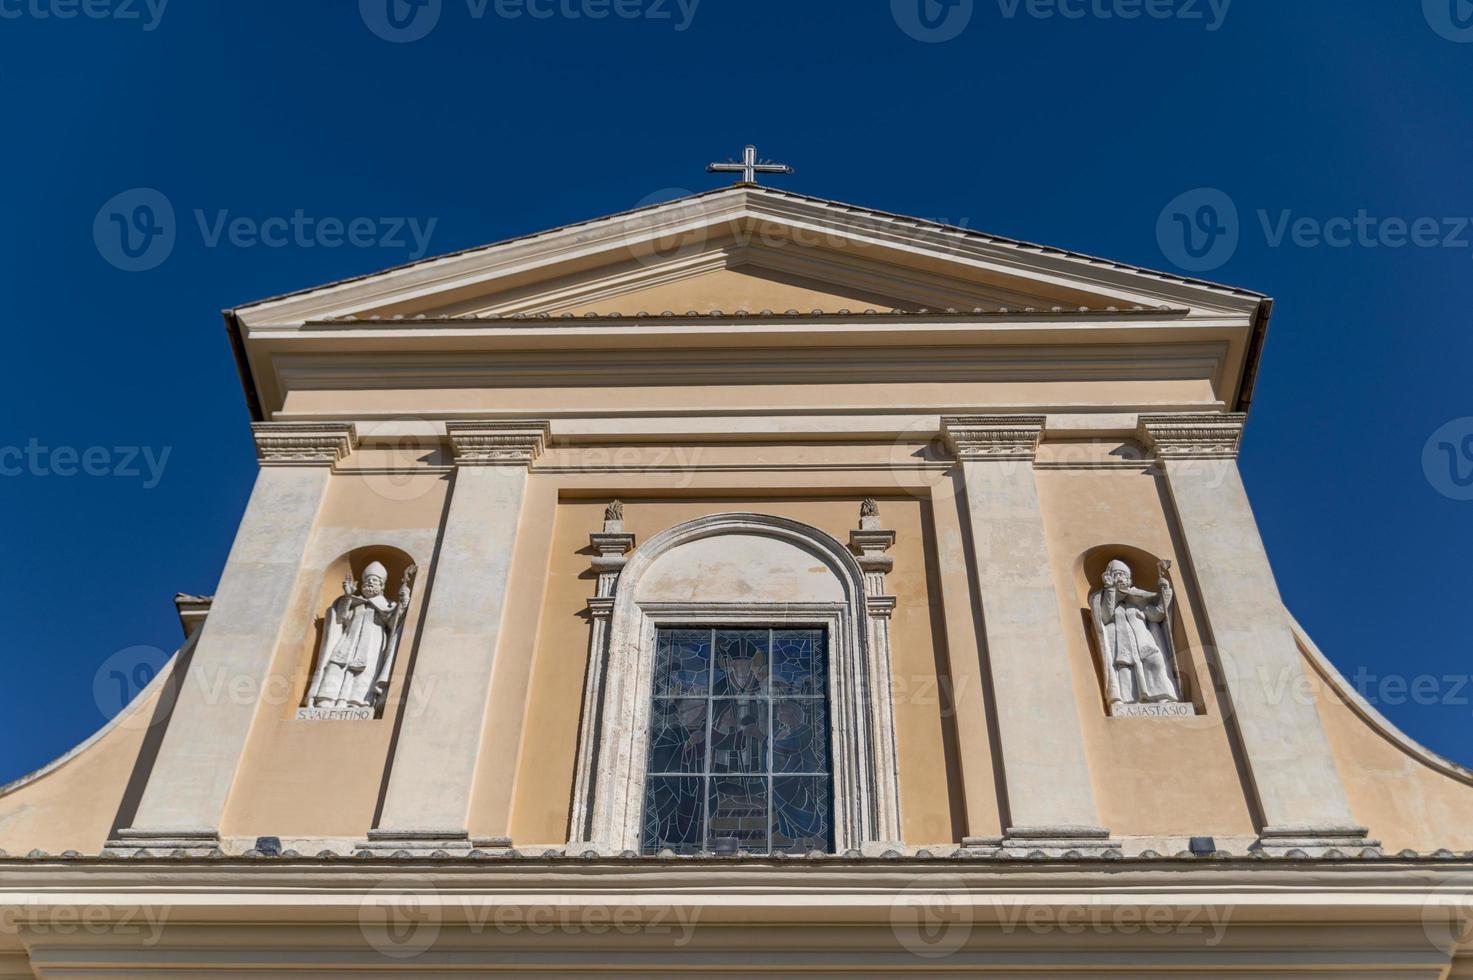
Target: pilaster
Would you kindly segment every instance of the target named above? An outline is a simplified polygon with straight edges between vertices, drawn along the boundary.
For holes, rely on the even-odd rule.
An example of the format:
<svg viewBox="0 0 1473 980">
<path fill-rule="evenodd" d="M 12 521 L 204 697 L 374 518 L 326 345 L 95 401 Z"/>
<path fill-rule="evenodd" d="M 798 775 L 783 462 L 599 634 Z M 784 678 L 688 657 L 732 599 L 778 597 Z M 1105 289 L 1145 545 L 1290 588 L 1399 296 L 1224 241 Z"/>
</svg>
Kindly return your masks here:
<svg viewBox="0 0 1473 980">
<path fill-rule="evenodd" d="M 1263 821 L 1259 848 L 1275 853 L 1375 846 L 1364 827 L 1356 826 L 1316 705 L 1292 695 L 1304 668 L 1236 462 L 1245 415 L 1204 413 L 1140 416 L 1137 437 L 1156 456 L 1173 503 L 1208 626 L 1222 680 L 1221 706 L 1236 728 Z"/>
<path fill-rule="evenodd" d="M 446 427 L 456 469 L 447 516 L 433 570 L 416 660 L 409 683 L 421 691 L 404 702 L 418 707 L 403 714 L 379 825 L 369 832 L 366 848 L 381 850 L 467 852 L 473 847 L 507 847 L 508 840 L 471 841 L 467 828 L 471 795 L 488 703 L 528 471 L 550 440 L 550 424 L 543 420 L 449 421 Z"/>
<path fill-rule="evenodd" d="M 877 808 L 876 840 L 865 844 L 874 853 L 904 849 L 899 802 L 897 755 L 894 732 L 891 620 L 897 599 L 888 592 L 886 579 L 894 564 L 894 558 L 886 553 L 896 541 L 896 532 L 882 527 L 878 502 L 867 498 L 861 505 L 859 528 L 850 532 L 850 544 L 864 577 L 865 607 L 869 662 L 867 673 L 871 687 L 869 702 L 875 715 L 872 727 L 878 741 L 875 747 L 875 797 L 884 803 Z"/>
<path fill-rule="evenodd" d="M 270 667 L 283 631 L 290 601 L 333 467 L 356 447 L 357 434 L 352 424 L 261 422 L 252 426 L 261 467 L 165 734 L 130 828 L 122 829 L 108 847 L 118 850 L 152 849 L 204 853 L 218 847 L 221 822 L 262 692 L 268 689 Z M 248 699 L 236 696 L 239 691 L 254 692 Z"/>
<path fill-rule="evenodd" d="M 607 663 L 609 627 L 613 612 L 619 575 L 628 560 L 627 555 L 636 545 L 635 535 L 624 530 L 622 501 L 614 500 L 606 509 L 601 532 L 590 533 L 590 544 L 599 552 L 590 562 L 597 578 L 596 595 L 589 600 L 591 625 L 582 708 L 572 813 L 576 826 L 570 826 L 569 841 L 582 842 L 591 840 L 591 828 L 587 825 L 592 813 L 591 797 L 594 791 L 598 764 L 598 736 L 602 729 L 601 695 Z"/>
<path fill-rule="evenodd" d="M 1033 466 L 1045 421 L 1043 416 L 966 416 L 942 418 L 942 434 L 961 465 L 971 532 L 973 576 L 984 627 L 986 654 L 996 700 L 998 738 L 1007 798 L 1004 837 L 1000 840 L 966 840 L 963 846 L 1000 848 L 1008 852 L 1102 850 L 1115 845 L 1099 821 L 1050 563 Z"/>
</svg>

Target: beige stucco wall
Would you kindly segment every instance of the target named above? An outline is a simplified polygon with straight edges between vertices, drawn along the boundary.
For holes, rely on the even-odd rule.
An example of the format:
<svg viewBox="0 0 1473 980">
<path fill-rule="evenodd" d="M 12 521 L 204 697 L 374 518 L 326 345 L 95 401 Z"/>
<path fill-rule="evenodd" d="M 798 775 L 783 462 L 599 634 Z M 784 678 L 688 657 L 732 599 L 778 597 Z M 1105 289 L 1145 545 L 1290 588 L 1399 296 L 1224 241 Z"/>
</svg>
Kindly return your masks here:
<svg viewBox="0 0 1473 980">
<path fill-rule="evenodd" d="M 134 703 L 84 746 L 35 774 L 17 781 L 0 800 L 0 849 L 10 854 L 25 854 L 36 848 L 54 855 L 70 849 L 93 855 L 101 849 L 118 822 L 125 824 L 143 786 L 136 767 L 141 754 L 151 748 L 166 718 L 159 713 L 159 704 L 178 659 L 177 655 Z"/>
<path fill-rule="evenodd" d="M 1036 473 L 1059 604 L 1072 664 L 1078 705 L 1101 821 L 1118 835 L 1175 837 L 1196 835 L 1249 836 L 1255 833 L 1249 790 L 1241 776 L 1205 657 L 1191 583 L 1183 581 L 1178 539 L 1170 526 L 1160 477 L 1143 467 L 1124 469 L 1041 469 Z M 1106 713 L 1099 661 L 1089 626 L 1088 595 L 1091 587 L 1080 565 L 1086 551 L 1108 545 L 1124 545 L 1173 562 L 1178 595 L 1176 639 L 1180 666 L 1200 714 L 1184 718 L 1110 718 Z M 1139 447 L 1117 443 L 1048 446 L 1040 458 L 1107 459 L 1141 455 Z M 1136 584 L 1154 590 L 1154 578 Z"/>
<path fill-rule="evenodd" d="M 600 527 L 603 504 L 615 495 L 626 500 L 626 525 L 642 541 L 675 524 L 721 511 L 758 511 L 804 521 L 845 542 L 863 496 L 879 496 L 884 523 L 898 532 L 890 588 L 896 594 L 893 675 L 905 839 L 918 845 L 1000 833 L 999 776 L 990 739 L 982 631 L 967 571 L 967 517 L 954 472 L 921 442 L 894 444 L 858 441 L 810 444 L 554 445 L 530 473 L 470 810 L 472 836 L 511 836 L 518 845 L 560 844 L 566 837 L 589 630 L 585 605 L 593 590 L 587 535 Z M 1251 836 L 1256 830 L 1247 790 L 1203 651 L 1196 592 L 1156 474 L 1128 461 L 1140 448 L 1120 442 L 1045 443 L 1035 473 L 1100 820 L 1121 837 Z M 360 838 L 373 824 L 433 569 L 433 554 L 453 478 L 443 449 L 360 449 L 332 478 L 272 668 L 278 683 L 261 701 L 222 828 L 226 835 Z M 1179 598 L 1177 640 L 1198 716 L 1183 719 L 1109 719 L 1084 607 L 1090 586 L 1081 558 L 1105 545 L 1175 562 Z M 294 718 L 316 651 L 318 621 L 349 567 L 359 574 L 369 545 L 414 558 L 422 567 L 385 718 L 371 722 L 297 722 Z M 1357 817 L 1392 849 L 1473 848 L 1473 782 L 1441 772 L 1372 726 L 1323 683 L 1306 659 L 1306 671 Z M 53 770 L 0 797 L 0 849 L 96 852 L 141 784 L 136 765 L 148 726 L 121 724 Z M 147 719 L 155 712 L 151 692 L 134 714 Z"/>
<path fill-rule="evenodd" d="M 569 307 L 568 312 L 633 315 L 641 312 L 658 313 L 665 311 L 683 313 L 693 310 L 703 313 L 745 310 L 755 313 L 765 310 L 780 312 L 795 309 L 806 313 L 815 310 L 835 311 L 849 309 L 858 312 L 868 308 L 887 310 L 899 307 L 914 308 L 912 304 L 873 290 L 845 289 L 774 271 L 722 268 L 701 275 L 693 281 L 676 281 Z"/>
<path fill-rule="evenodd" d="M 605 498 L 569 497 L 558 504 L 547 565 L 546 589 L 520 741 L 510 833 L 518 844 L 566 840 L 589 631 L 585 610 L 594 587 L 589 570 L 588 533 L 600 529 Z M 893 672 L 896 689 L 896 722 L 904 829 L 908 841 L 959 841 L 962 797 L 948 702 L 937 682 L 938 664 L 945 665 L 944 610 L 930 597 L 939 596 L 934 566 L 926 557 L 936 534 L 927 503 L 913 497 L 891 495 L 881 500 L 884 523 L 898 532 L 889 587 L 898 599 L 893 624 Z M 856 523 L 862 492 L 815 494 L 803 499 L 775 488 L 762 495 L 716 495 L 683 500 L 666 495 L 625 495 L 625 527 L 643 541 L 665 528 L 705 515 L 734 511 L 761 512 L 809 523 L 844 541 Z M 477 781 L 477 816 L 498 797 L 486 780 Z"/>
<path fill-rule="evenodd" d="M 1442 848 L 1462 852 L 1473 848 L 1473 773 L 1463 773 L 1455 777 L 1430 765 L 1426 758 L 1398 743 L 1389 733 L 1373 727 L 1352 708 L 1347 697 L 1317 671 L 1306 653 L 1303 676 L 1284 689 L 1284 696 L 1312 698 L 1323 721 L 1354 814 L 1390 852 L 1407 848 L 1424 852 Z"/>
<path fill-rule="evenodd" d="M 879 377 L 844 382 L 788 384 L 737 376 L 740 365 L 750 357 L 745 351 L 719 351 L 715 362 L 734 380 L 695 384 L 670 383 L 643 377 L 632 361 L 625 383 L 600 382 L 574 387 L 545 387 L 517 381 L 517 355 L 495 355 L 494 361 L 509 371 L 507 377 L 494 386 L 334 390 L 310 389 L 290 391 L 281 410 L 286 417 L 375 417 L 460 415 L 482 413 L 510 413 L 523 416 L 578 414 L 599 415 L 644 412 L 697 415 L 722 410 L 749 411 L 759 407 L 773 412 L 896 409 L 950 411 L 962 406 L 979 409 L 990 407 L 1104 405 L 1216 405 L 1216 397 L 1210 379 L 1186 378 L 1155 381 L 1077 379 L 1029 382 L 987 381 L 940 383 Z M 893 364 L 889 351 L 873 354 L 872 369 Z M 799 356 L 804 352 L 778 352 L 779 361 Z M 460 362 L 473 363 L 479 355 L 465 355 Z M 837 365 L 825 373 L 836 378 L 841 371 Z M 617 362 L 617 354 L 608 354 L 603 363 Z"/>
<path fill-rule="evenodd" d="M 405 684 L 424 606 L 425 589 L 433 579 L 432 553 L 445 506 L 450 477 L 441 472 L 404 470 L 402 454 L 365 448 L 331 479 L 326 499 L 293 594 L 291 613 L 280 640 L 267 692 L 261 700 L 223 820 L 222 834 L 362 837 L 372 825 L 389 757 L 390 742 L 401 710 L 406 710 Z M 390 568 L 389 596 L 397 595 L 400 565 L 391 550 L 410 557 L 421 566 L 416 595 L 411 599 L 384 717 L 370 721 L 296 721 L 295 714 L 306 690 L 318 642 L 321 619 L 328 605 L 341 594 L 348 553 L 378 545 L 383 551 L 357 555 L 352 572 L 361 580 L 362 566 L 377 556 Z M 422 702 L 411 693 L 406 707 L 411 711 Z"/>
</svg>

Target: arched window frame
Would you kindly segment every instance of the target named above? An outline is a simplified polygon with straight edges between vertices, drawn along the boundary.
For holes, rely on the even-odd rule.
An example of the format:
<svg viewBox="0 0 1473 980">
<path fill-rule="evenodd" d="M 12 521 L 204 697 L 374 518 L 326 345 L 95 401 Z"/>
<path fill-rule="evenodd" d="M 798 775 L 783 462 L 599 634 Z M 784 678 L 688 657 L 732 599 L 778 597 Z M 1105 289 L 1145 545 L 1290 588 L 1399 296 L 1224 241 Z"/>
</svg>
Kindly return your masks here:
<svg viewBox="0 0 1473 980">
<path fill-rule="evenodd" d="M 604 622 L 595 605 L 570 836 L 577 845 L 608 853 L 640 849 L 656 635 L 659 627 L 697 624 L 824 628 L 827 640 L 835 850 L 897 846 L 901 840 L 888 621 L 895 599 L 881 594 L 883 575 L 866 575 L 855 555 L 828 533 L 788 518 L 752 513 L 730 513 L 704 516 L 665 530 L 636 549 L 612 583 L 613 595 L 603 597 Z M 768 537 L 799 547 L 823 563 L 841 584 L 842 602 L 695 601 L 691 602 L 638 602 L 640 580 L 664 554 L 697 540 L 728 534 Z"/>
</svg>

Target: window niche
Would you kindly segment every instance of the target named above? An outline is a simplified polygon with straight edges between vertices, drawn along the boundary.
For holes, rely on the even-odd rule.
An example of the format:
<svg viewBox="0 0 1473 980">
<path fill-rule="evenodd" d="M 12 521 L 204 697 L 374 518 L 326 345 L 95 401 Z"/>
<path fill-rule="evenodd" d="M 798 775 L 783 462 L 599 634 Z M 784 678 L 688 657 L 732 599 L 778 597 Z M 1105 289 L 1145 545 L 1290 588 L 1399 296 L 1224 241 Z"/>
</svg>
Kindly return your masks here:
<svg viewBox="0 0 1473 980">
<path fill-rule="evenodd" d="M 1193 681 L 1195 674 L 1177 609 L 1181 598 L 1172 564 L 1143 549 L 1121 543 L 1093 547 L 1082 555 L 1077 567 L 1082 626 L 1085 630 L 1106 714 L 1112 717 L 1182 717 L 1201 713 Z"/>
<path fill-rule="evenodd" d="M 770 515 L 733 513 L 698 518 L 656 534 L 626 558 L 611 553 L 633 542 L 613 539 L 594 565 L 620 566 L 590 605 L 594 615 L 569 838 L 573 845 L 611 854 L 674 843 L 668 835 L 646 836 L 653 737 L 666 737 L 658 711 L 714 714 L 726 708 L 716 697 L 661 700 L 657 663 L 662 645 L 692 626 L 712 630 L 711 677 L 716 677 L 719 636 L 750 632 L 792 643 L 801 634 L 822 645 L 824 697 L 815 702 L 826 706 L 827 752 L 818 777 L 808 771 L 781 786 L 784 796 L 773 786 L 784 776 L 769 768 L 760 774 L 773 799 L 762 799 L 765 824 L 756 827 L 757 797 L 748 800 L 751 826 L 721 813 L 717 829 L 679 842 L 685 850 L 719 846 L 738 823 L 752 834 L 732 846 L 746 850 L 887 848 L 901 841 L 892 711 L 888 619 L 895 599 L 883 594 L 883 571 L 873 571 L 875 582 L 867 585 L 867 561 L 824 532 L 799 522 Z M 653 746 L 657 766 L 700 766 L 706 784 L 658 783 L 678 819 L 690 824 L 699 801 L 704 822 L 713 803 L 709 794 L 728 762 L 705 752 L 713 741 L 666 758 L 663 743 Z M 787 806 L 805 789 L 829 811 L 826 827 L 777 812 L 777 802 Z M 785 713 L 778 728 L 798 740 L 803 726 L 794 705 L 772 701 L 767 707 L 769 722 L 780 707 Z M 602 538 L 622 532 L 622 516 L 610 511 Z M 786 749 L 767 743 L 767 755 Z"/>
<path fill-rule="evenodd" d="M 418 568 L 409 554 L 388 545 L 369 545 L 342 555 L 325 569 L 312 607 L 316 615 L 310 651 L 305 651 L 300 661 L 309 666 L 297 676 L 296 719 L 309 721 L 373 720 L 381 717 L 396 675 L 403 675 L 400 659 L 405 649 L 404 635 L 415 596 Z"/>
</svg>

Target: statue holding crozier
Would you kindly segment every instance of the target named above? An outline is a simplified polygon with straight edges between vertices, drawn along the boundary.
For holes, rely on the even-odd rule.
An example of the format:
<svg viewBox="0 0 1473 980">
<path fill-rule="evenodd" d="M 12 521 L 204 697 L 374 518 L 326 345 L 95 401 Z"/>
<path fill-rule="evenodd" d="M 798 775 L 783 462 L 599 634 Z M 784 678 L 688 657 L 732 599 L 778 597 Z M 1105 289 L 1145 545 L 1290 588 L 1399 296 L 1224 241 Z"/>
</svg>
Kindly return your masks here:
<svg viewBox="0 0 1473 980">
<path fill-rule="evenodd" d="M 387 569 L 375 560 L 364 569 L 362 587 L 349 575 L 343 582 L 344 594 L 335 600 L 326 613 L 317 671 L 308 692 L 309 707 L 334 710 L 374 708 L 382 703 L 388 687 L 417 568 L 414 564 L 405 569 L 396 601 L 386 599 Z"/>
<path fill-rule="evenodd" d="M 1170 561 L 1161 561 L 1158 566 L 1158 591 L 1152 592 L 1134 586 L 1131 568 L 1124 562 L 1117 559 L 1109 562 L 1102 575 L 1102 587 L 1090 595 L 1090 608 L 1101 654 L 1112 715 L 1123 705 L 1172 704 L 1181 702 L 1181 691 L 1177 673 L 1171 621 L 1173 592 L 1169 577 Z"/>
</svg>

